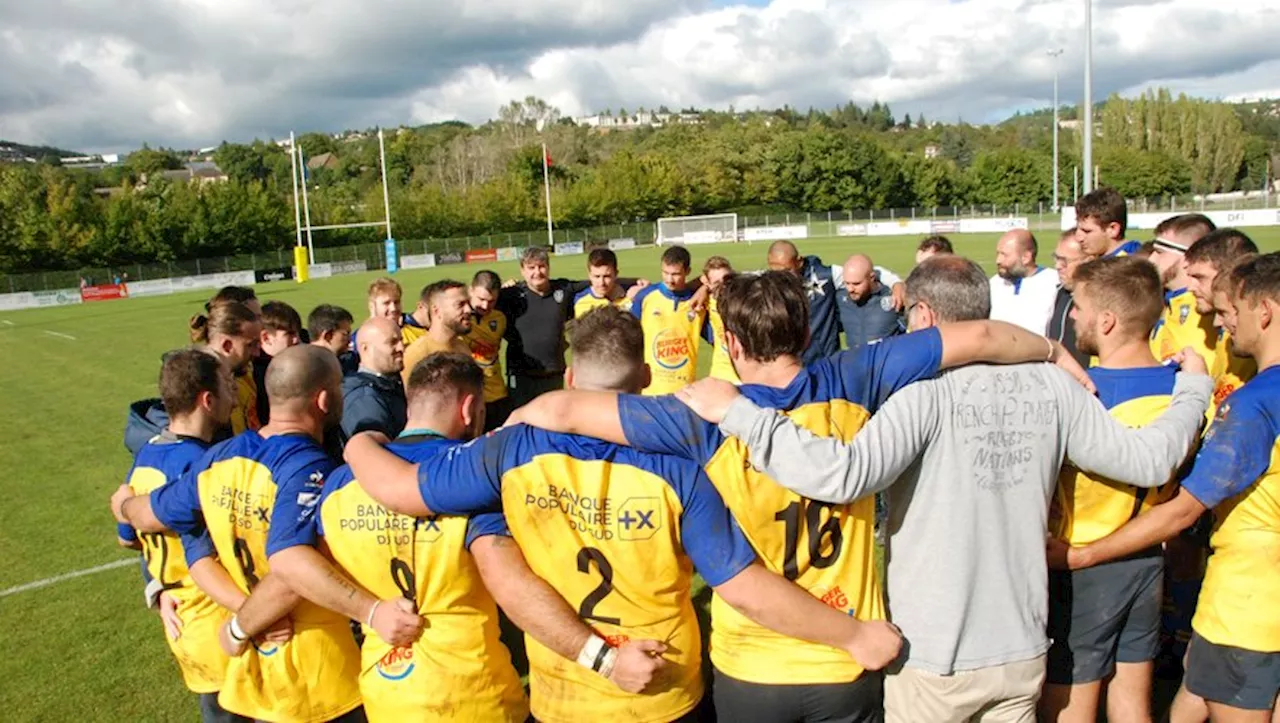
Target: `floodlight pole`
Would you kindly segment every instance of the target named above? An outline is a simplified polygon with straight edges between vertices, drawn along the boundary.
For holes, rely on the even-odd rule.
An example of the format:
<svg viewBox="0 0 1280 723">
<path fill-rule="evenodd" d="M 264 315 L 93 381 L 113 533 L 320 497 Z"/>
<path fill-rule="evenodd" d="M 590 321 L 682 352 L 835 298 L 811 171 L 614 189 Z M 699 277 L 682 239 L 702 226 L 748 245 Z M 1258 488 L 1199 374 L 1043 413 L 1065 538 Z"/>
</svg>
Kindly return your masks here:
<svg viewBox="0 0 1280 723">
<path fill-rule="evenodd" d="M 1059 48 L 1047 52 L 1054 60 L 1053 105 L 1053 160 L 1052 191 L 1052 210 L 1056 213 L 1059 209 L 1059 63 L 1058 58 L 1063 53 L 1063 49 Z"/>
<path fill-rule="evenodd" d="M 1094 167 L 1092 157 L 1093 123 L 1092 78 L 1092 0 L 1085 0 L 1085 59 L 1083 136 L 1083 166 L 1085 170 L 1083 191 L 1087 194 L 1093 189 L 1093 180 L 1091 172 Z"/>
<path fill-rule="evenodd" d="M 292 172 L 293 199 L 295 211 L 296 247 L 302 247 L 302 230 L 301 209 L 299 201 L 298 176 L 299 170 L 296 153 L 296 144 L 295 135 L 291 130 L 290 137 L 290 153 Z"/>
<path fill-rule="evenodd" d="M 387 166 L 386 161 L 383 129 L 379 128 L 378 135 L 380 154 L 385 214 L 386 238 L 388 239 L 392 238 L 391 231 L 390 209 L 389 198 L 389 189 L 387 181 Z"/>
</svg>

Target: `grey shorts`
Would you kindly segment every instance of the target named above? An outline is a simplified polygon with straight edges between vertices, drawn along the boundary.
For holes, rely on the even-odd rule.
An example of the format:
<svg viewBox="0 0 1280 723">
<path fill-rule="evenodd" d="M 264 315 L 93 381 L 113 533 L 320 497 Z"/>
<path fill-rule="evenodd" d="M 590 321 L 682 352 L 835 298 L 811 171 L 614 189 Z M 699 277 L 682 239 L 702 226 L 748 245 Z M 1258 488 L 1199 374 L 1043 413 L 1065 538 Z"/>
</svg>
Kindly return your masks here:
<svg viewBox="0 0 1280 723">
<path fill-rule="evenodd" d="M 1194 632 L 1189 646 L 1187 667 L 1184 683 L 1188 691 L 1208 701 L 1247 710 L 1272 710 L 1280 693 L 1280 653 L 1258 652 L 1211 643 Z"/>
<path fill-rule="evenodd" d="M 1050 571 L 1048 633 L 1052 641 L 1048 656 L 1046 681 L 1053 685 L 1083 684 L 1104 679 L 1113 673 L 1116 663 L 1140 663 L 1154 660 L 1158 651 L 1163 570 L 1163 560 L 1157 549 L 1137 556 L 1078 571 Z"/>
</svg>

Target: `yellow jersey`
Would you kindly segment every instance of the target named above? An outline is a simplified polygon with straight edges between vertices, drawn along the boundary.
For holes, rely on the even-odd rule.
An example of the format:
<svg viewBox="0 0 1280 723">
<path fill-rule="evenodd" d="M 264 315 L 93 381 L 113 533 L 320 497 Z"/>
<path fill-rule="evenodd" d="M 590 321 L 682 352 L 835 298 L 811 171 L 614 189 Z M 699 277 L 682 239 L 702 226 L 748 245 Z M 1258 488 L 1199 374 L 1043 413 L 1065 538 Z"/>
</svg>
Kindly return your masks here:
<svg viewBox="0 0 1280 723">
<path fill-rule="evenodd" d="M 247 371 L 236 376 L 236 400 L 231 413 L 231 428 L 234 435 L 250 430 L 258 430 L 261 426 L 257 412 L 257 400 L 259 391 L 252 371 Z"/>
<path fill-rule="evenodd" d="M 716 300 L 713 295 L 709 300 L 707 305 L 706 320 L 703 330 L 703 337 L 712 347 L 712 358 L 709 376 L 736 384 L 741 384 L 740 379 L 735 370 L 730 359 L 725 340 L 723 320 L 718 311 Z"/>
<path fill-rule="evenodd" d="M 628 443 L 641 450 L 684 457 L 703 466 L 764 564 L 834 608 L 865 621 L 885 618 L 881 581 L 876 568 L 873 531 L 875 510 L 873 497 L 836 505 L 809 500 L 783 487 L 753 467 L 747 447 L 738 439 L 725 436 L 715 424 L 705 422 L 674 397 L 654 398 L 626 395 L 619 397 L 618 411 Z M 828 357 L 805 369 L 784 389 L 744 383 L 741 393 L 762 407 L 778 409 L 814 434 L 850 441 L 890 394 L 909 383 L 936 375 L 941 361 L 941 337 L 935 328 L 888 339 Z M 843 683 L 858 679 L 865 669 L 844 652 L 828 646 L 787 638 L 752 621 L 715 596 L 712 603 L 711 661 L 722 673 L 746 682 L 779 685 Z"/>
<path fill-rule="evenodd" d="M 427 333 L 427 327 L 421 324 L 409 313 L 403 313 L 401 321 L 401 335 L 403 343 L 406 348 Z"/>
<path fill-rule="evenodd" d="M 583 437 L 556 434 L 518 424 L 423 462 L 419 468 L 419 489 L 428 509 L 444 514 L 465 514 L 502 508 L 511 531 L 533 571 L 554 588 L 613 647 L 632 639 L 655 639 L 669 644 L 664 675 L 642 695 L 625 693 L 603 677 L 527 637 L 532 713 L 540 721 L 634 721 L 641 723 L 672 721 L 695 709 L 703 694 L 699 624 L 690 598 L 693 568 L 713 587 L 728 582 L 757 558 L 703 471 L 695 464 Z"/>
<path fill-rule="evenodd" d="M 1138 252 L 1142 248 L 1142 243 L 1135 240 L 1130 240 L 1125 242 L 1103 255 L 1106 257 L 1124 257 Z"/>
<path fill-rule="evenodd" d="M 222 688 L 228 661 L 217 641 L 220 628 L 230 617 L 230 612 L 221 607 L 196 586 L 189 574 L 188 565 L 213 555 L 213 546 L 207 534 L 182 540 L 176 532 L 140 533 L 147 571 L 178 603 L 183 624 L 182 635 L 176 640 L 164 636 L 179 666 L 185 685 L 194 693 L 215 693 Z M 194 438 L 176 436 L 166 430 L 139 450 L 127 482 L 135 494 L 142 495 L 176 481 L 207 452 L 208 444 Z"/>
<path fill-rule="evenodd" d="M 507 398 L 508 392 L 499 356 L 507 325 L 507 319 L 504 313 L 494 308 L 480 318 L 473 314 L 471 329 L 463 338 L 469 349 L 472 357 L 482 369 L 484 374 L 483 394 L 486 404 Z"/>
<path fill-rule="evenodd" d="M 1219 341 L 1216 345 L 1214 357 L 1210 365 L 1210 374 L 1216 384 L 1209 414 L 1216 419 L 1216 409 L 1233 393 L 1254 377 L 1257 373 L 1257 366 L 1254 359 L 1237 356 L 1233 352 L 1230 335 L 1224 330 L 1219 330 Z"/>
<path fill-rule="evenodd" d="M 507 649 L 500 641 L 497 609 L 468 550 L 472 542 L 485 535 L 509 535 L 501 513 L 488 513 L 472 517 L 450 516 L 414 517 L 393 513 L 369 497 L 346 465 L 329 476 L 320 500 L 319 530 L 334 561 L 358 584 L 381 600 L 402 596 L 413 601 L 429 623 L 416 643 L 404 648 L 390 646 L 367 627 L 362 648 L 360 687 L 367 716 L 374 721 L 452 721 L 524 723 L 530 708 Z M 420 434 L 399 439 L 387 448 L 402 458 L 417 463 L 448 451 L 459 443 Z"/>
<path fill-rule="evenodd" d="M 1217 418 L 1207 434 L 1189 475 L 1181 483 L 1185 490 L 1214 512 L 1214 528 L 1210 539 L 1211 553 L 1192 624 L 1193 630 L 1211 643 L 1265 653 L 1280 653 L 1280 615 L 1276 614 L 1275 601 L 1280 600 L 1280 366 L 1262 371 L 1220 405 Z"/>
<path fill-rule="evenodd" d="M 1165 293 L 1165 309 L 1152 334 L 1151 343 L 1152 352 L 1159 361 L 1166 361 L 1186 347 L 1192 347 L 1204 360 L 1207 368 L 1212 368 L 1219 340 L 1219 330 L 1213 326 L 1213 316 L 1203 316 L 1197 311 L 1195 295 L 1187 290 L 1183 289 Z"/>
<path fill-rule="evenodd" d="M 177 482 L 161 487 L 150 496 L 154 514 L 165 526 L 189 538 L 207 532 L 234 583 L 247 595 L 269 570 L 268 557 L 292 546 L 317 544 L 315 511 L 325 479 L 334 466 L 312 438 L 297 434 L 263 437 L 251 430 L 215 446 Z M 218 703 L 229 712 L 262 720 L 313 723 L 331 720 L 359 706 L 359 653 L 346 618 L 304 599 L 292 612 L 294 634 L 287 643 L 256 646 L 229 661 Z"/>
<path fill-rule="evenodd" d="M 407 389 L 412 371 L 416 364 L 432 354 L 442 352 L 450 352 L 457 353 L 467 356 L 472 356 L 471 350 L 467 343 L 460 336 L 452 336 L 446 344 L 440 344 L 428 335 L 424 335 L 405 349 L 403 360 L 404 367 L 401 373 L 403 383 Z"/>
<path fill-rule="evenodd" d="M 1059 476 L 1049 520 L 1049 534 L 1072 545 L 1084 545 L 1110 535 L 1132 519 L 1154 506 L 1168 500 L 1177 489 L 1171 483 L 1148 490 L 1102 478 L 1094 478 L 1067 464 Z M 1151 423 L 1167 409 L 1172 397 L 1177 369 L 1171 365 L 1145 368 L 1117 369 L 1094 367 L 1088 372 L 1098 389 L 1098 397 L 1116 420 L 1131 427 L 1139 427 Z"/>
<path fill-rule="evenodd" d="M 574 297 L 572 314 L 574 318 L 578 318 L 595 308 L 612 305 L 623 311 L 631 311 L 632 303 L 620 286 L 615 285 L 608 297 L 597 297 L 591 288 L 584 289 Z"/>
<path fill-rule="evenodd" d="M 641 321 L 645 337 L 645 361 L 649 366 L 652 376 L 651 384 L 643 391 L 647 395 L 670 394 L 694 381 L 696 376 L 700 334 L 705 320 L 705 312 L 694 312 L 691 289 L 673 293 L 662 283 L 643 288 L 634 298 L 630 311 Z"/>
</svg>

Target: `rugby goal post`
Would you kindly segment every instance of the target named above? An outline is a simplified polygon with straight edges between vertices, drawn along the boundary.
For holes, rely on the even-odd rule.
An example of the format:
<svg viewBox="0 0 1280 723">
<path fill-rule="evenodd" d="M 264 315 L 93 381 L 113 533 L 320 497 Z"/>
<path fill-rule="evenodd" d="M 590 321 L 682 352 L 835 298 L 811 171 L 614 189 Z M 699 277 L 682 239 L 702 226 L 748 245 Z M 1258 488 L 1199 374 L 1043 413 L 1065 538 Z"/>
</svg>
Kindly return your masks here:
<svg viewBox="0 0 1280 723">
<path fill-rule="evenodd" d="M 664 218 L 660 218 L 657 223 L 657 236 L 656 241 L 657 245 L 674 244 L 687 245 L 709 243 L 736 242 L 738 238 L 738 217 L 736 213 Z"/>
</svg>

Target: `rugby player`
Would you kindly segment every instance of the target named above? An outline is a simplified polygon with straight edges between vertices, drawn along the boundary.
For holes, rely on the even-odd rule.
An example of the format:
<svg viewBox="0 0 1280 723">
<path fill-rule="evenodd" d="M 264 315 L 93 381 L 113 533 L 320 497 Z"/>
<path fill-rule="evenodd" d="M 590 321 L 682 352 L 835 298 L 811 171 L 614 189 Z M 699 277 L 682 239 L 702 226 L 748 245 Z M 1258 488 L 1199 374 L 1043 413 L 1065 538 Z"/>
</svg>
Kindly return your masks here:
<svg viewBox="0 0 1280 723">
<path fill-rule="evenodd" d="M 338 357 L 344 374 L 354 372 L 358 367 L 358 362 L 350 352 L 353 318 L 350 312 L 344 308 L 328 304 L 320 304 L 308 316 L 307 326 L 310 341 L 308 343 L 330 350 Z"/>
<path fill-rule="evenodd" d="M 1077 238 L 1084 253 L 1091 257 L 1131 255 L 1141 248 L 1141 242 L 1124 240 L 1127 224 L 1127 206 L 1124 198 L 1112 188 L 1100 188 L 1080 197 L 1075 204 Z"/>
<path fill-rule="evenodd" d="M 703 421 L 673 397 L 655 398 L 581 391 L 550 394 L 514 414 L 512 419 L 555 431 L 587 434 L 642 450 L 684 457 L 703 466 L 764 563 L 840 612 L 868 622 L 885 618 L 873 542 L 874 503 L 870 498 L 850 504 L 832 505 L 805 500 L 754 468 L 744 446 Z M 783 410 L 813 432 L 849 440 L 892 392 L 914 381 L 936 375 L 940 369 L 977 361 L 1015 362 L 1044 360 L 1051 345 L 1056 359 L 1083 378 L 1084 372 L 1055 345 L 1012 325 L 988 321 L 959 323 L 888 339 L 855 352 L 843 352 L 804 369 L 800 361 L 809 328 L 809 301 L 800 278 L 789 271 L 729 277 L 718 296 L 728 347 L 745 394 L 759 403 Z M 766 629 L 717 597 L 712 602 L 712 660 L 715 670 L 714 694 L 717 712 L 725 720 L 880 720 L 881 677 L 839 651 Z"/>
<path fill-rule="evenodd" d="M 630 293 L 624 291 L 618 284 L 618 264 L 615 252 L 607 248 L 594 248 L 588 256 L 587 264 L 589 287 L 576 294 L 573 304 L 573 314 L 574 318 L 583 316 L 591 309 L 606 305 L 614 305 L 626 311 L 630 309 L 632 298 L 640 289 L 635 286 L 631 287 Z"/>
<path fill-rule="evenodd" d="M 316 550 L 315 512 L 324 481 L 333 466 L 318 444 L 326 424 L 336 422 L 342 413 L 341 376 L 336 357 L 324 350 L 305 344 L 282 351 L 268 370 L 266 390 L 272 404 L 272 421 L 259 432 L 250 430 L 212 449 L 179 480 L 144 496 L 135 496 L 124 486 L 112 500 L 117 519 L 145 532 L 172 530 L 191 538 L 207 532 L 240 593 L 250 596 L 238 612 L 269 608 L 274 614 L 249 617 L 262 625 L 241 626 L 236 615 L 222 629 L 221 642 L 233 641 L 239 653 L 231 658 L 218 702 L 227 711 L 259 719 L 309 722 L 363 720 L 358 682 L 360 655 L 344 616 L 364 622 L 391 644 L 407 644 L 419 635 L 423 623 L 405 599 L 379 601 L 351 583 Z M 286 613 L 292 617 L 294 637 L 281 644 L 263 643 L 253 639 Z M 336 587 L 342 592 L 325 596 Z"/>
<path fill-rule="evenodd" d="M 643 288 L 634 298 L 630 311 L 640 322 L 645 334 L 645 362 L 651 370 L 651 380 L 643 393 L 651 395 L 669 394 L 695 380 L 700 346 L 699 340 L 706 316 L 705 310 L 695 310 L 692 300 L 694 290 L 688 286 L 688 277 L 691 267 L 691 255 L 685 247 L 676 245 L 666 248 L 661 258 L 662 283 Z"/>
<path fill-rule="evenodd" d="M 430 285 L 422 289 L 413 311 L 402 314 L 400 326 L 403 344 L 407 347 L 426 333 L 429 326 L 431 317 L 429 296 L 428 292 Z"/>
<path fill-rule="evenodd" d="M 472 279 L 469 297 L 472 316 L 471 327 L 463 337 L 474 360 L 484 372 L 485 432 L 490 431 L 504 424 L 512 408 L 501 363 L 500 352 L 507 325 L 506 315 L 496 308 L 496 304 L 501 287 L 501 279 L 496 273 L 486 270 L 478 272 Z"/>
<path fill-rule="evenodd" d="M 1236 264 L 1242 256 L 1259 253 L 1256 244 L 1245 234 L 1235 229 L 1225 228 L 1215 230 L 1194 243 L 1188 248 L 1183 261 L 1190 288 L 1196 300 L 1196 312 L 1201 315 L 1214 314 L 1213 291 L 1214 281 L 1220 273 Z M 1244 355 L 1234 353 L 1231 334 L 1222 332 L 1209 370 L 1215 380 L 1214 407 L 1254 376 L 1257 370 L 1256 362 Z"/>
<path fill-rule="evenodd" d="M 231 416 L 231 430 L 234 435 L 261 427 L 257 412 L 257 398 L 259 391 L 251 373 L 251 363 L 260 351 L 262 325 L 257 313 L 243 302 L 218 302 L 211 306 L 207 315 L 196 315 L 190 322 L 190 337 L 192 342 L 203 346 L 227 362 L 237 379 L 237 400 Z"/>
<path fill-rule="evenodd" d="M 470 331 L 474 321 L 469 300 L 468 287 L 460 281 L 446 279 L 429 284 L 423 292 L 431 313 L 430 329 L 416 341 L 405 348 L 401 377 L 407 386 L 409 376 L 417 363 L 431 354 L 446 351 L 470 355 L 470 348 L 462 337 Z"/>
<path fill-rule="evenodd" d="M 1170 718 L 1175 721 L 1196 720 L 1196 698 L 1206 701 L 1211 721 L 1271 722 L 1280 686 L 1280 618 L 1271 602 L 1280 597 L 1280 568 L 1275 563 L 1280 552 L 1280 466 L 1276 463 L 1280 440 L 1280 324 L 1275 323 L 1280 309 L 1280 254 L 1266 254 L 1243 263 L 1230 272 L 1234 283 L 1228 286 L 1236 315 L 1235 351 L 1256 361 L 1259 373 L 1218 406 L 1216 416 L 1188 475 L 1173 499 L 1138 516 L 1115 533 L 1082 548 L 1070 548 L 1067 561 L 1072 568 L 1083 568 L 1122 557 L 1169 539 L 1197 522 L 1208 509 L 1214 512 L 1211 555 L 1193 619 L 1185 677 Z"/>
<path fill-rule="evenodd" d="M 724 326 L 718 310 L 716 295 L 725 280 L 735 272 L 728 260 L 721 256 L 713 256 L 708 259 L 704 265 L 702 278 L 706 283 L 709 293 L 706 310 L 706 320 L 702 332 L 703 339 L 712 346 L 712 358 L 709 376 L 736 384 L 740 382 L 729 358 L 724 338 Z"/>
<path fill-rule="evenodd" d="M 272 357 L 287 348 L 301 343 L 303 333 L 301 317 L 293 307 L 283 301 L 273 300 L 263 305 L 260 317 L 262 328 L 258 355 L 252 361 L 252 367 L 255 390 L 265 389 L 265 374 Z M 256 394 L 257 401 L 256 410 L 260 424 L 266 424 L 269 420 L 269 403 L 265 393 Z"/>
<path fill-rule="evenodd" d="M 1159 224 L 1155 230 L 1154 252 L 1150 259 L 1160 271 L 1165 290 L 1165 309 L 1152 336 L 1151 345 L 1156 358 L 1163 362 L 1186 347 L 1191 347 L 1205 359 L 1206 365 L 1212 368 L 1220 333 L 1212 324 L 1212 313 L 1200 314 L 1194 293 L 1190 289 L 1191 279 L 1186 275 L 1185 254 L 1188 248 L 1216 228 L 1211 220 L 1201 214 L 1185 214 L 1167 219 Z"/>
<path fill-rule="evenodd" d="M 915 255 L 915 262 L 917 265 L 921 263 L 925 260 L 939 254 L 954 254 L 953 246 L 951 242 L 947 237 L 940 235 L 933 235 L 925 238 L 919 243 Z"/>
<path fill-rule="evenodd" d="M 896 657 L 900 643 L 895 629 L 883 621 L 864 622 L 828 606 L 764 569 L 703 472 L 696 465 L 668 457 L 648 455 L 603 442 L 516 425 L 415 467 L 358 436 L 348 447 L 348 459 L 372 497 L 406 514 L 457 513 L 503 508 L 508 525 L 536 573 L 552 585 L 600 634 L 585 645 L 580 659 L 586 663 L 608 654 L 604 641 L 614 645 L 633 637 L 660 639 L 668 671 L 643 697 L 618 692 L 590 673 L 534 643 L 529 644 L 533 714 L 540 720 L 692 720 L 702 694 L 700 638 L 690 595 L 693 566 L 739 616 L 826 650 L 831 660 L 878 669 Z M 637 322 L 615 308 L 606 307 L 592 311 L 574 325 L 568 386 L 585 389 L 639 392 L 648 376 L 643 360 L 644 336 Z M 720 710 L 721 720 L 759 720 L 760 710 L 746 717 Z M 750 647 L 729 649 L 728 655 L 745 655 Z"/>
<path fill-rule="evenodd" d="M 204 306 L 206 313 L 210 311 L 212 307 L 220 303 L 235 302 L 243 303 L 256 314 L 260 314 L 262 309 L 260 302 L 254 290 L 250 287 L 238 286 L 226 286 L 219 289 Z"/>
</svg>

